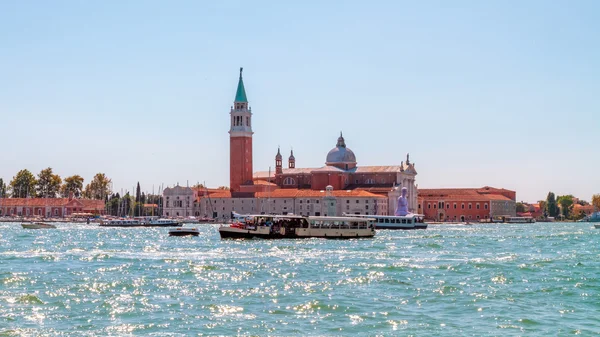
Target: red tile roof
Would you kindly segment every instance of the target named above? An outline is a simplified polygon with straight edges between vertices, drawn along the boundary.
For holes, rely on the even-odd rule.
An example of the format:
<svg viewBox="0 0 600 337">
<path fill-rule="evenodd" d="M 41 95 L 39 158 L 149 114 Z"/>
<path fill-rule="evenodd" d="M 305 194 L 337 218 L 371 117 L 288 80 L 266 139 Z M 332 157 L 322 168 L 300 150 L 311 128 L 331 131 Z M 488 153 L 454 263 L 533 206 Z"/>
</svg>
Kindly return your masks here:
<svg viewBox="0 0 600 337">
<path fill-rule="evenodd" d="M 102 210 L 105 206 L 104 201 L 100 200 L 79 199 L 57 198 L 5 198 L 0 200 L 0 207 L 65 207 L 70 204 L 82 204 L 78 207 L 85 209 Z"/>
</svg>

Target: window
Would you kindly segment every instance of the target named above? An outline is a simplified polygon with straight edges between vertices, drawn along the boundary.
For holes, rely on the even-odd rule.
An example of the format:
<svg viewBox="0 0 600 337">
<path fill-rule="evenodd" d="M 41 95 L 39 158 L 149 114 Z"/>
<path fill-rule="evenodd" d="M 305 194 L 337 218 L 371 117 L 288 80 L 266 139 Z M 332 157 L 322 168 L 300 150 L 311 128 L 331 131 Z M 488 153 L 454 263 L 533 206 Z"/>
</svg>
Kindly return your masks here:
<svg viewBox="0 0 600 337">
<path fill-rule="evenodd" d="M 316 200 L 316 202 L 318 205 L 320 201 L 318 200 Z"/>
<path fill-rule="evenodd" d="M 375 180 L 373 179 L 366 179 L 365 182 L 367 184 L 375 184 Z"/>
<path fill-rule="evenodd" d="M 349 200 L 346 200 L 347 205 L 349 202 Z"/>
<path fill-rule="evenodd" d="M 349 210 L 349 205 L 347 205 L 346 208 L 346 210 Z"/>
<path fill-rule="evenodd" d="M 465 209 L 465 205 L 463 202 L 461 205 L 461 209 Z"/>
<path fill-rule="evenodd" d="M 367 206 L 366 204 L 365 209 L 368 210 L 369 208 L 368 204 Z"/>
<path fill-rule="evenodd" d="M 365 203 L 369 203 L 369 202 L 368 198 L 366 201 L 365 199 Z"/>
<path fill-rule="evenodd" d="M 433 203 L 433 207 L 435 210 L 437 205 L 435 203 L 434 205 Z"/>
<path fill-rule="evenodd" d="M 488 209 L 488 204 L 486 204 L 488 203 L 484 204 L 484 209 Z"/>
<path fill-rule="evenodd" d="M 455 202 L 453 205 L 454 210 L 455 209 L 457 209 L 457 205 Z"/>
<path fill-rule="evenodd" d="M 334 203 L 332 201 L 330 206 L 334 206 Z"/>
<path fill-rule="evenodd" d="M 472 209 L 472 205 L 470 202 L 468 205 L 468 209 Z"/>
<path fill-rule="evenodd" d="M 303 200 L 300 200 L 299 203 L 302 204 L 303 202 Z"/>
<path fill-rule="evenodd" d="M 283 184 L 286 185 L 295 185 L 296 183 L 294 179 L 290 177 L 286 177 L 284 180 Z"/>
<path fill-rule="evenodd" d="M 356 204 L 360 203 L 359 202 L 359 200 L 356 200 Z"/>
<path fill-rule="evenodd" d="M 476 209 L 480 209 L 480 205 L 478 202 L 476 205 Z"/>
<path fill-rule="evenodd" d="M 428 203 L 428 209 L 431 209 L 431 204 Z"/>
<path fill-rule="evenodd" d="M 450 204 L 446 204 L 446 208 L 449 209 L 450 208 Z"/>
</svg>

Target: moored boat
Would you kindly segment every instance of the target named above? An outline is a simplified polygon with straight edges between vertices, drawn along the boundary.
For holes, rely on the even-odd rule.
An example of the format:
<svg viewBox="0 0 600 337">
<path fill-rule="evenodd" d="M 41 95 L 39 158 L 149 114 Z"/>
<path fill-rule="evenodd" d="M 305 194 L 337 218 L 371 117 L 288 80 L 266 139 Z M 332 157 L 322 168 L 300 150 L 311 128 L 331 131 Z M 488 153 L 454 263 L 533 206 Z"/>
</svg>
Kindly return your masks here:
<svg viewBox="0 0 600 337">
<path fill-rule="evenodd" d="M 290 215 L 246 215 L 243 220 L 229 225 L 220 226 L 219 231 L 221 238 L 256 238 L 273 239 L 296 238 L 357 238 L 372 237 L 376 234 L 373 219 L 367 218 L 337 217 L 315 216 L 309 217 Z"/>
<path fill-rule="evenodd" d="M 101 220 L 99 226 L 106 227 L 139 227 L 143 226 L 143 224 L 140 220 L 132 219 L 108 219 L 106 220 Z"/>
<path fill-rule="evenodd" d="M 127 218 L 123 219 L 111 219 L 101 220 L 99 226 L 106 227 L 173 227 L 180 226 L 180 222 L 176 220 L 168 219 L 159 219 L 155 218 L 145 219 L 142 218 L 138 219 L 130 219 Z"/>
<path fill-rule="evenodd" d="M 34 222 L 32 223 L 23 223 L 21 224 L 24 229 L 49 229 L 56 228 L 56 226 L 51 224 L 39 222 Z"/>
<path fill-rule="evenodd" d="M 588 222 L 600 222 L 600 211 L 597 211 L 593 213 L 584 218 L 583 221 Z M 595 226 L 596 228 L 600 228 L 600 226 L 596 225 Z"/>
</svg>

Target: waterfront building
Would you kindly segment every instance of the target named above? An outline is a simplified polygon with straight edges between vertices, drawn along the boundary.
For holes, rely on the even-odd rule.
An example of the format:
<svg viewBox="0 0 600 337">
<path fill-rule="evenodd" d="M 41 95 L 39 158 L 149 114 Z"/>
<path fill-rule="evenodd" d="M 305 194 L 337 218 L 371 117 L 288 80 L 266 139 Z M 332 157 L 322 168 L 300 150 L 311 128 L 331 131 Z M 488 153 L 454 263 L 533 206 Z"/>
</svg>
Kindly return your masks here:
<svg viewBox="0 0 600 337">
<path fill-rule="evenodd" d="M 309 168 L 297 167 L 298 161 L 292 149 L 287 161 L 287 168 L 284 168 L 283 156 L 279 147 L 275 156 L 275 170 L 269 171 L 253 172 L 252 125 L 252 112 L 249 106 L 241 69 L 233 105 L 230 110 L 230 190 L 195 190 L 191 188 L 177 186 L 163 190 L 163 216 L 196 216 L 229 219 L 234 211 L 241 214 L 254 213 L 296 214 L 303 215 L 339 215 L 346 213 L 369 215 L 393 215 L 402 188 L 406 186 L 409 212 L 422 214 L 426 211 L 418 200 L 415 163 L 411 161 L 409 155 L 398 165 L 376 166 L 359 166 L 355 153 L 346 145 L 346 140 L 341 132 L 334 147 L 326 154 L 324 166 Z M 497 193 L 487 193 L 488 199 L 477 193 L 478 200 L 464 201 L 482 208 L 481 213 L 465 212 L 456 214 L 457 220 L 464 214 L 465 219 L 488 216 L 494 213 L 509 215 L 514 202 L 505 204 L 510 198 Z M 443 212 L 444 219 L 454 219 L 454 211 Z M 427 211 L 434 218 L 438 218 L 436 212 Z M 488 202 L 484 207 L 483 198 Z M 488 212 L 484 215 L 483 207 Z"/>
<path fill-rule="evenodd" d="M 62 217 L 69 216 L 76 213 L 99 214 L 105 214 L 105 204 L 103 200 L 76 199 L 74 198 L 0 198 L 0 216 L 22 216 L 29 217 L 38 216 L 47 218 L 56 217 Z"/>
<path fill-rule="evenodd" d="M 498 216 L 516 216 L 516 192 L 504 189 L 500 189 L 487 186 L 482 188 L 457 188 L 435 189 L 419 189 L 419 213 L 424 214 L 426 219 L 430 220 L 450 222 L 461 221 L 476 221 L 488 219 Z"/>
</svg>

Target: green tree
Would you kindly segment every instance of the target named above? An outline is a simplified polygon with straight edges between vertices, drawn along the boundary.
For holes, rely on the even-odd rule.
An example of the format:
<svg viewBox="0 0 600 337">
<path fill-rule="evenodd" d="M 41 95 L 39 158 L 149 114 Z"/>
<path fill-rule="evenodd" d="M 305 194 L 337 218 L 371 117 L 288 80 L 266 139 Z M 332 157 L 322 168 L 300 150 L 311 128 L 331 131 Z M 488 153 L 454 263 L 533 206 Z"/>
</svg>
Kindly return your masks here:
<svg viewBox="0 0 600 337">
<path fill-rule="evenodd" d="M 85 188 L 84 193 L 84 197 L 89 198 L 87 199 L 103 200 L 111 194 L 110 186 L 111 180 L 103 173 L 97 173 L 89 184 Z"/>
<path fill-rule="evenodd" d="M 519 213 L 525 213 L 526 211 L 525 205 L 521 202 L 517 202 L 516 205 L 516 212 Z"/>
<path fill-rule="evenodd" d="M 31 172 L 26 169 L 23 169 L 17 173 L 17 174 L 12 180 L 9 185 L 11 192 L 12 198 L 25 198 L 31 195 L 35 195 L 36 180 L 34 176 Z"/>
<path fill-rule="evenodd" d="M 600 209 L 600 194 L 594 194 L 592 198 L 592 204 L 597 210 Z"/>
<path fill-rule="evenodd" d="M 62 180 L 59 176 L 53 173 L 52 168 L 48 167 L 49 168 L 44 169 L 38 174 L 38 178 L 36 182 L 36 191 L 38 197 L 56 198 L 61 186 Z"/>
<path fill-rule="evenodd" d="M 570 215 L 574 203 L 572 195 L 564 195 L 566 196 L 561 196 L 557 198 L 557 202 L 560 206 L 560 210 L 562 211 L 562 215 L 567 219 Z"/>
<path fill-rule="evenodd" d="M 546 201 L 546 209 L 549 217 L 557 217 L 559 213 L 558 207 L 556 202 L 555 195 L 553 192 L 549 192 Z"/>
<path fill-rule="evenodd" d="M 0 198 L 6 198 L 6 191 L 7 187 L 2 178 L 0 178 Z"/>
<path fill-rule="evenodd" d="M 140 202 L 141 198 L 141 191 L 139 182 L 137 182 L 136 193 L 135 199 L 136 203 Z"/>
<path fill-rule="evenodd" d="M 61 195 L 64 197 L 68 197 L 72 194 L 76 199 L 82 196 L 83 190 L 83 186 L 84 178 L 78 175 L 74 175 L 64 179 L 64 183 L 61 187 Z"/>
</svg>

